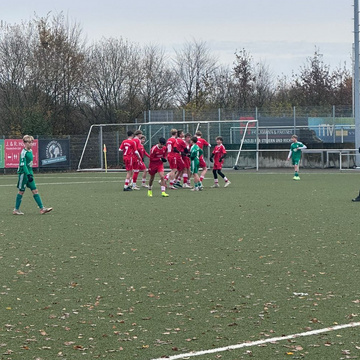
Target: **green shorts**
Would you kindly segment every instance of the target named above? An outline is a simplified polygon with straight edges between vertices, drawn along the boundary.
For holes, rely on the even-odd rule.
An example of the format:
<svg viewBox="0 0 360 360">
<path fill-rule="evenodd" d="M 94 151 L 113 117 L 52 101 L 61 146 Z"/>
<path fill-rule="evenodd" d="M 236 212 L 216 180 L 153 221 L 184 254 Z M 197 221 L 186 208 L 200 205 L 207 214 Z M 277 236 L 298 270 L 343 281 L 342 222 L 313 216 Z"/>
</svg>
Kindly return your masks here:
<svg viewBox="0 0 360 360">
<path fill-rule="evenodd" d="M 199 170 L 199 160 L 191 160 L 191 167 L 190 167 L 192 175 L 193 174 L 197 174 Z"/>
<path fill-rule="evenodd" d="M 299 165 L 300 161 L 300 159 L 292 159 L 292 164 L 295 165 Z"/>
<path fill-rule="evenodd" d="M 35 180 L 31 181 L 33 182 L 28 182 L 28 180 L 26 174 L 22 173 L 23 174 L 18 174 L 18 180 L 17 187 L 19 190 L 20 191 L 25 191 L 26 187 L 27 187 L 31 190 L 35 190 L 36 188 Z"/>
</svg>

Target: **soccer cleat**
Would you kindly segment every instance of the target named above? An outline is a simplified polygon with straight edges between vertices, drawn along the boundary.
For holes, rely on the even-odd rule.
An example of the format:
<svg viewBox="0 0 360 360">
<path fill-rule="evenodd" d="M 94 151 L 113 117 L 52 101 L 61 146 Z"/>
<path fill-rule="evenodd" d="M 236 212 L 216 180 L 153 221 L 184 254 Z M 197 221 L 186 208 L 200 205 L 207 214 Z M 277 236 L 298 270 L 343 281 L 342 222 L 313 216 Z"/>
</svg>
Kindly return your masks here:
<svg viewBox="0 0 360 360">
<path fill-rule="evenodd" d="M 123 191 L 132 191 L 132 189 L 129 185 L 128 187 L 124 187 Z"/>
<path fill-rule="evenodd" d="M 220 187 L 218 183 L 215 183 L 215 184 L 210 187 L 212 188 L 219 188 Z"/>
<path fill-rule="evenodd" d="M 192 188 L 192 186 L 187 184 L 188 183 L 184 183 L 183 186 L 183 188 L 188 188 L 188 189 Z"/>
<path fill-rule="evenodd" d="M 199 188 L 198 187 L 194 187 L 194 188 L 189 191 L 199 191 Z"/>
<path fill-rule="evenodd" d="M 177 183 L 174 183 L 174 187 L 178 188 L 182 188 L 183 187 L 179 182 L 175 182 Z"/>
<path fill-rule="evenodd" d="M 148 188 L 148 185 L 144 184 L 142 184 L 142 187 L 147 188 Z"/>
<path fill-rule="evenodd" d="M 132 187 L 133 190 L 140 190 L 140 188 L 139 187 L 135 185 L 135 186 Z"/>
<path fill-rule="evenodd" d="M 169 189 L 173 190 L 177 190 L 178 189 L 174 186 L 170 186 Z"/>
<path fill-rule="evenodd" d="M 13 215 L 23 215 L 25 214 L 18 209 L 14 209 L 13 211 Z"/>
<path fill-rule="evenodd" d="M 148 197 L 152 197 L 153 195 L 152 194 L 152 190 L 148 190 Z"/>
<path fill-rule="evenodd" d="M 228 187 L 231 183 L 230 181 L 227 181 L 224 186 L 224 187 Z"/>
<path fill-rule="evenodd" d="M 163 197 L 169 197 L 169 194 L 168 194 L 164 192 L 162 192 L 161 195 Z"/>
<path fill-rule="evenodd" d="M 300 179 L 300 177 L 299 176 L 295 176 L 294 175 L 293 180 L 299 181 Z"/>
<path fill-rule="evenodd" d="M 52 211 L 54 209 L 50 207 L 51 208 L 42 207 L 44 208 L 40 209 L 40 214 L 42 214 L 42 215 Z"/>
</svg>

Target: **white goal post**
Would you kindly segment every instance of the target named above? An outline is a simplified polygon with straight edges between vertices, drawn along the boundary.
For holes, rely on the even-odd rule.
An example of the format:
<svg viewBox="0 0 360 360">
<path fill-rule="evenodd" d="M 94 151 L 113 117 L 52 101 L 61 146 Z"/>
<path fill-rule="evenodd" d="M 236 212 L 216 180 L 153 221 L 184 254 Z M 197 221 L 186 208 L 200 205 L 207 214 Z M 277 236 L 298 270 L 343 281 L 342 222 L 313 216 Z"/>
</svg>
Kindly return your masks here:
<svg viewBox="0 0 360 360">
<path fill-rule="evenodd" d="M 118 150 L 122 141 L 127 138 L 127 131 L 130 130 L 134 131 L 138 129 L 142 130 L 146 138 L 145 148 L 148 153 L 153 145 L 155 145 L 160 137 L 169 138 L 171 129 L 181 129 L 186 133 L 191 133 L 193 136 L 198 130 L 202 132 L 202 137 L 208 141 L 213 148 L 216 144 L 215 138 L 220 135 L 223 139 L 223 142 L 227 150 L 228 155 L 225 159 L 224 167 L 239 169 L 240 167 L 247 168 L 254 168 L 258 171 L 259 161 L 258 120 L 222 120 L 220 121 L 162 122 L 130 123 L 112 124 L 97 124 L 91 125 L 82 150 L 77 169 L 79 171 L 105 171 L 106 164 L 108 171 L 119 171 L 123 170 L 122 158 Z M 210 165 L 211 147 L 210 149 L 204 149 L 204 157 L 209 167 Z M 107 152 L 106 156 L 107 164 L 104 159 L 104 145 L 106 145 Z"/>
</svg>

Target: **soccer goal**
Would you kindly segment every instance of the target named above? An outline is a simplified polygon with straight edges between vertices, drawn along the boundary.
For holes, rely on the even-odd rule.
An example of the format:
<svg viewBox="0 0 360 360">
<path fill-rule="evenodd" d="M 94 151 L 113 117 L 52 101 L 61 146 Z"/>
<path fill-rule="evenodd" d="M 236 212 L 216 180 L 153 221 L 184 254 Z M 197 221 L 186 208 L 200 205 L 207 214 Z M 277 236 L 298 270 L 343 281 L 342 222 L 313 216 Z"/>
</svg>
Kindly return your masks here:
<svg viewBox="0 0 360 360">
<path fill-rule="evenodd" d="M 78 171 L 103 171 L 106 169 L 109 171 L 120 171 L 124 168 L 121 155 L 118 150 L 122 141 L 127 138 L 127 131 L 141 130 L 146 137 L 145 149 L 148 153 L 154 144 L 155 145 L 160 137 L 169 138 L 171 129 L 181 129 L 186 133 L 194 135 L 197 131 L 201 131 L 202 137 L 208 141 L 213 149 L 216 144 L 216 137 L 221 136 L 228 153 L 228 155 L 225 159 L 224 167 L 237 169 L 242 168 L 254 168 L 258 169 L 258 120 L 220 120 L 222 121 L 162 122 L 132 123 L 120 124 L 94 124 L 90 128 L 82 150 L 78 165 Z M 209 167 L 212 148 L 204 149 L 204 157 Z"/>
</svg>

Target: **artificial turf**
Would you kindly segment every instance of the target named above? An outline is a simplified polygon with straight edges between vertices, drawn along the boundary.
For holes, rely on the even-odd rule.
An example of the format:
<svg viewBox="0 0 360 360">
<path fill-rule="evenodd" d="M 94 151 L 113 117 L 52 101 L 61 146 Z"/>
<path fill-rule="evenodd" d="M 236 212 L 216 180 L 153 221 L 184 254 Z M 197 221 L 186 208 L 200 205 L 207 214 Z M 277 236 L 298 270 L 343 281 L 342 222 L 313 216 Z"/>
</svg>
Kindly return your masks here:
<svg viewBox="0 0 360 360">
<path fill-rule="evenodd" d="M 53 212 L 41 216 L 28 189 L 21 208 L 25 216 L 12 216 L 16 192 L 16 177 L 11 175 L 0 176 L 0 267 L 0 359 L 142 359 L 147 360 L 307 331 L 357 321 L 359 312 L 360 290 L 358 285 L 360 228 L 359 221 L 360 203 L 352 203 L 351 198 L 357 195 L 360 182 L 357 173 L 323 172 L 301 173 L 301 181 L 292 181 L 292 172 L 258 173 L 236 171 L 227 173 L 232 183 L 226 188 L 211 189 L 212 179 L 206 178 L 204 191 L 195 193 L 184 189 L 169 192 L 170 198 L 161 198 L 159 185 L 154 186 L 152 199 L 145 191 L 122 192 L 124 173 L 96 173 L 36 174 L 35 178 L 45 206 L 54 206 Z M 195 359 L 329 359 L 360 358 L 359 327 L 271 344 L 198 356 Z"/>
</svg>

